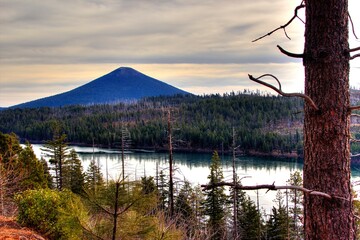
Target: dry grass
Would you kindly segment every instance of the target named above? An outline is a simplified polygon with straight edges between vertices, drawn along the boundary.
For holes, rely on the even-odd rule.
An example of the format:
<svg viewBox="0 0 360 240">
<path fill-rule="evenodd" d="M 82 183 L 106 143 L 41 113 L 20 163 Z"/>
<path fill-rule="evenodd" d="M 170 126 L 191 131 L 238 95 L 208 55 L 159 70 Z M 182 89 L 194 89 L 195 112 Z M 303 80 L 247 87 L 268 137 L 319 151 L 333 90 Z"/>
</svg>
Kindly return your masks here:
<svg viewBox="0 0 360 240">
<path fill-rule="evenodd" d="M 4 217 L 5 216 L 0 216 L 0 240 L 43 240 L 47 239 L 43 237 L 36 233 L 30 229 L 22 227 L 21 225 L 16 222 L 14 218 Z"/>
</svg>

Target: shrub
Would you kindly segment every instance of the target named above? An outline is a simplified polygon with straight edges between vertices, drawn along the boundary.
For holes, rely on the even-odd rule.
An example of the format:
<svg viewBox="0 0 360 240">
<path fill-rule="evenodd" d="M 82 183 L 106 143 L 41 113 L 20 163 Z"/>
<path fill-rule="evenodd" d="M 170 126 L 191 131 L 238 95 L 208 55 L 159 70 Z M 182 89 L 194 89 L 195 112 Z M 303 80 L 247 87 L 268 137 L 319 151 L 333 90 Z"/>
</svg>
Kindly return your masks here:
<svg viewBox="0 0 360 240">
<path fill-rule="evenodd" d="M 85 218 L 86 216 L 83 206 L 79 198 L 68 190 L 60 191 L 45 189 L 40 189 L 38 190 L 28 190 L 16 196 L 16 200 L 19 208 L 18 221 L 21 224 L 34 229 L 45 235 L 50 239 L 82 239 L 82 234 L 81 219 Z"/>
</svg>

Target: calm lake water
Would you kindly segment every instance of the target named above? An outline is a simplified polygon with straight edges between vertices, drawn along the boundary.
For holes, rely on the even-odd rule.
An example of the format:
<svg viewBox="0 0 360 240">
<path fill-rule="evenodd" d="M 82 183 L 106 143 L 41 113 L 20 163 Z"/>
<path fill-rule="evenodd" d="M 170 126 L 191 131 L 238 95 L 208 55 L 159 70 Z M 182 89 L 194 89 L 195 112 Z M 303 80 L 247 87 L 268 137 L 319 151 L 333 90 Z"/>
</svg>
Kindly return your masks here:
<svg viewBox="0 0 360 240">
<path fill-rule="evenodd" d="M 291 174 L 296 171 L 302 171 L 303 165 L 301 161 L 285 159 L 263 158 L 239 156 L 236 160 L 236 170 L 237 174 L 242 180 L 242 185 L 271 184 L 275 181 L 275 185 L 285 185 Z M 185 179 L 195 185 L 202 184 L 206 184 L 208 181 L 207 177 L 210 172 L 209 167 L 211 160 L 211 154 L 184 153 L 174 153 L 174 165 L 175 170 L 174 177 L 177 186 L 181 186 Z M 168 174 L 169 165 L 167 153 L 146 153 L 130 152 L 125 154 L 125 175 L 130 180 L 139 179 L 144 176 L 155 176 L 157 171 L 163 170 L 165 174 Z M 118 178 L 121 174 L 121 155 L 119 151 L 99 148 L 72 146 L 78 154 L 83 166 L 84 170 L 86 170 L 91 161 L 95 160 L 102 172 L 105 179 L 109 180 Z M 259 190 L 258 193 L 260 205 L 268 214 L 274 204 L 276 192 L 274 191 Z M 222 165 L 225 181 L 232 182 L 232 157 L 220 155 L 222 161 Z M 360 181 L 360 167 L 352 167 L 352 181 L 356 182 Z M 36 155 L 40 158 L 42 155 L 41 149 L 42 145 L 33 144 L 33 148 Z M 257 197 L 257 191 L 247 191 L 247 193 L 256 203 Z M 355 186 L 356 190 L 360 186 Z"/>
</svg>

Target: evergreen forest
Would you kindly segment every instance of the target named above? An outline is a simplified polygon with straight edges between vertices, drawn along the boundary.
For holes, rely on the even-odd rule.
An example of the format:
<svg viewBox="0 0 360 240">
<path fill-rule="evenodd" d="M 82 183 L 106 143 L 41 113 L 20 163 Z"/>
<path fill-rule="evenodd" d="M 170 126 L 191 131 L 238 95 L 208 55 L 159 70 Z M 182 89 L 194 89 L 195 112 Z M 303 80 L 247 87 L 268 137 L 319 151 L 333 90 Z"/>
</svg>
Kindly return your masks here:
<svg viewBox="0 0 360 240">
<path fill-rule="evenodd" d="M 216 186 L 224 181 L 219 151 L 234 152 L 234 142 L 239 143 L 240 150 L 247 154 L 302 154 L 302 100 L 245 92 L 236 94 L 201 96 L 152 97 L 130 104 L 79 106 L 71 106 L 59 108 L 9 109 L 0 111 L 0 215 L 15 217 L 20 224 L 35 230 L 49 239 L 203 239 L 207 240 L 234 239 L 303 239 L 303 197 L 301 192 L 294 190 L 278 191 L 270 215 L 266 215 L 261 207 L 252 200 L 245 191 L 232 187 Z M 171 171 L 161 171 L 154 176 L 145 176 L 133 181 L 128 181 L 123 171 L 118 178 L 107 181 L 94 161 L 84 170 L 76 151 L 69 149 L 69 143 L 74 144 L 107 146 L 111 148 L 123 148 L 162 150 L 195 151 L 213 152 L 209 169 L 208 182 L 201 186 L 193 186 L 185 180 L 181 183 L 174 184 Z M 29 141 L 42 143 L 45 160 L 36 158 Z M 302 176 L 300 172 L 295 172 L 289 176 L 288 183 L 293 186 L 302 186 Z M 234 170 L 232 183 L 236 186 L 241 186 L 241 181 Z M 360 204 L 355 200 L 355 211 L 360 212 Z M 25 147 L 20 146 L 20 142 L 25 142 Z"/>
<path fill-rule="evenodd" d="M 7 109 L 0 112 L 0 131 L 7 133 L 15 132 L 22 141 L 41 142 L 52 138 L 52 131 L 54 124 L 60 124 L 68 139 L 71 144 L 92 145 L 114 148 L 120 147 L 122 133 L 125 128 L 130 133 L 131 143 L 131 148 L 138 149 L 162 150 L 167 149 L 167 138 L 168 111 L 171 112 L 171 125 L 173 130 L 174 146 L 174 151 L 204 151 L 211 152 L 215 150 L 229 152 L 232 140 L 232 131 L 234 127 L 237 134 L 236 142 L 240 144 L 240 151 L 249 154 L 290 154 L 297 156 L 302 154 L 302 141 L 303 101 L 299 99 L 260 94 L 260 92 L 245 91 L 244 92 L 201 96 L 185 95 L 180 95 L 168 97 L 153 97 L 144 99 L 134 103 L 125 104 L 82 106 L 78 105 L 54 108 L 45 107 L 33 109 L 27 108 Z"/>
<path fill-rule="evenodd" d="M 146 176 L 134 181 L 128 181 L 120 175 L 117 179 L 106 181 L 95 162 L 91 163 L 87 169 L 83 169 L 82 164 L 74 150 L 70 150 L 66 142 L 66 135 L 55 130 L 53 138 L 45 142 L 43 150 L 46 154 L 47 160 L 37 158 L 33 152 L 31 144 L 27 143 L 24 147 L 20 146 L 18 137 L 14 134 L 4 134 L 0 132 L 0 215 L 14 217 L 23 226 L 33 229 L 48 239 L 104 239 L 168 239 L 174 240 L 191 239 L 217 240 L 228 239 L 302 239 L 304 234 L 303 223 L 303 193 L 295 189 L 278 191 L 270 215 L 266 215 L 260 207 L 244 191 L 233 187 L 215 186 L 225 180 L 218 151 L 213 152 L 206 185 L 193 186 L 186 180 L 180 184 L 173 185 L 168 171 L 161 171 L 155 176 Z M 299 171 L 289 175 L 288 184 L 294 186 L 302 186 L 302 175 Z M 233 179 L 234 186 L 241 186 L 241 181 L 234 170 Z M 355 211 L 360 212 L 359 201 L 354 201 Z"/>
<path fill-rule="evenodd" d="M 172 190 L 168 172 L 160 171 L 157 176 L 147 176 L 135 181 L 128 181 L 120 177 L 107 182 L 95 162 L 84 170 L 76 153 L 67 146 L 65 134 L 55 131 L 53 137 L 44 144 L 47 160 L 37 159 L 29 142 L 22 148 L 16 134 L 6 134 L 0 133 L 1 179 L 0 183 L 1 215 L 8 216 L 15 216 L 19 223 L 36 231 L 49 239 L 206 239 L 288 239 L 303 235 L 301 219 L 302 213 L 301 203 L 302 194 L 294 192 L 278 192 L 275 205 L 270 216 L 265 216 L 260 208 L 247 195 L 245 191 L 210 186 L 224 181 L 220 158 L 216 150 L 212 155 L 207 184 L 209 188 L 193 186 L 185 180 L 182 184 L 176 184 Z M 302 182 L 301 174 L 296 172 L 289 177 L 289 184 L 301 186 Z M 242 184 L 235 174 L 234 178 L 238 184 Z"/>
</svg>

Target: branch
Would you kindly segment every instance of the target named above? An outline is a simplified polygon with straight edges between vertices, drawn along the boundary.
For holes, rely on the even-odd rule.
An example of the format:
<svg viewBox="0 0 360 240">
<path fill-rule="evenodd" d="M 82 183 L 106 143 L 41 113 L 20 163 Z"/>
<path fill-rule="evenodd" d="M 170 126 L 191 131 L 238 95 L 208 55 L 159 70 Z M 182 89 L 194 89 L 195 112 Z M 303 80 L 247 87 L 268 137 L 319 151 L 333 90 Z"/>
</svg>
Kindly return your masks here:
<svg viewBox="0 0 360 240">
<path fill-rule="evenodd" d="M 79 221 L 80 225 L 83 230 L 91 235 L 97 239 L 101 240 L 105 240 L 104 239 L 94 233 L 82 224 L 78 216 L 77 219 Z"/>
<path fill-rule="evenodd" d="M 360 57 L 360 54 L 356 54 L 352 56 L 348 59 L 352 60 L 358 57 Z"/>
<path fill-rule="evenodd" d="M 138 198 L 136 199 L 122 210 L 121 212 L 117 213 L 117 217 L 118 216 L 124 213 L 138 201 L 142 198 Z"/>
<path fill-rule="evenodd" d="M 351 111 L 355 110 L 359 110 L 360 108 L 360 106 L 350 106 L 349 109 Z"/>
<path fill-rule="evenodd" d="M 220 183 L 209 185 L 202 185 L 200 186 L 204 188 L 204 190 L 208 190 L 216 187 L 227 186 L 232 187 L 236 189 L 243 190 L 255 190 L 262 189 L 275 190 L 288 189 L 299 190 L 303 192 L 304 192 L 304 194 L 320 196 L 329 199 L 335 199 L 333 198 L 342 199 L 347 201 L 349 200 L 341 197 L 333 196 L 332 196 L 326 193 L 318 191 L 310 190 L 300 186 L 295 186 L 291 185 L 287 186 L 276 186 L 273 184 L 268 184 L 249 186 L 245 186 L 238 184 L 231 183 L 225 182 L 218 182 Z"/>
<path fill-rule="evenodd" d="M 304 94 L 298 93 L 284 93 L 281 88 L 281 84 L 280 82 L 274 75 L 268 74 L 261 75 L 260 77 L 256 78 L 249 74 L 249 79 L 253 81 L 263 85 L 272 89 L 281 95 L 285 97 L 299 97 L 305 99 L 316 111 L 320 110 L 318 108 L 312 99 L 308 96 Z M 274 86 L 258 79 L 267 76 L 271 77 L 275 79 L 279 85 L 279 89 Z"/>
<path fill-rule="evenodd" d="M 290 57 L 297 58 L 304 58 L 304 54 L 297 54 L 289 52 L 282 48 L 281 46 L 277 45 L 278 49 L 284 54 Z"/>
<path fill-rule="evenodd" d="M 358 39 L 357 34 L 356 36 L 354 25 L 350 14 L 348 11 L 348 15 L 352 28 L 353 35 L 354 35 L 356 39 Z"/>
<path fill-rule="evenodd" d="M 356 47 L 356 48 L 349 49 L 348 52 L 349 53 L 357 51 L 360 51 L 360 47 Z M 360 54 L 356 54 L 352 56 L 351 55 L 349 59 L 352 60 L 358 57 L 360 57 Z"/>
<path fill-rule="evenodd" d="M 356 48 L 349 49 L 348 52 L 351 53 L 349 52 L 359 51 L 360 49 L 360 47 L 356 47 Z"/>
<path fill-rule="evenodd" d="M 287 34 L 285 29 L 294 19 L 298 17 L 297 14 L 298 10 L 305 7 L 305 6 L 302 1 L 302 3 L 300 5 L 295 8 L 293 17 L 284 25 L 281 26 L 262 36 L 252 41 L 253 42 L 255 42 L 267 36 L 269 36 L 273 33 L 281 29 L 283 29 L 287 38 L 291 40 Z"/>
</svg>

